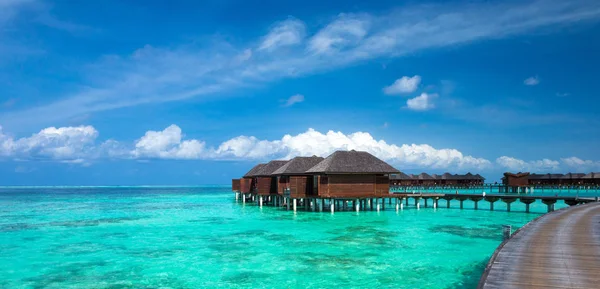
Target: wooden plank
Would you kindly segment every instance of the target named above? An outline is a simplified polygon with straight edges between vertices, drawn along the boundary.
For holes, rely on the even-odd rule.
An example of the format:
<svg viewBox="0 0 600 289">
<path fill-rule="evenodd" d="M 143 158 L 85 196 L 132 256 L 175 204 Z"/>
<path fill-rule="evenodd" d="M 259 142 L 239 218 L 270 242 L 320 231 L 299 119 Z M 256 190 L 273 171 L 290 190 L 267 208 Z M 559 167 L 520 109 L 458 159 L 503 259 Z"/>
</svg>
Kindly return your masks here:
<svg viewBox="0 0 600 289">
<path fill-rule="evenodd" d="M 478 288 L 598 288 L 600 281 L 600 249 L 600 203 L 591 203 L 572 207 L 544 215 L 528 224 L 516 233 L 496 251 L 483 275 Z"/>
</svg>

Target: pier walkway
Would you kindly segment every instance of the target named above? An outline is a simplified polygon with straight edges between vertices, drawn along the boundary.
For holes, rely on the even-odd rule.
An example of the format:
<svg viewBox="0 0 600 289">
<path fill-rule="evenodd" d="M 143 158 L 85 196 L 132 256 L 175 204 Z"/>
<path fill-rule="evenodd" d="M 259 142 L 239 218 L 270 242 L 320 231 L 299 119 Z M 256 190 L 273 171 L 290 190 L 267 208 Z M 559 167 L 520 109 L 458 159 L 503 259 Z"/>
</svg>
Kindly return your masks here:
<svg viewBox="0 0 600 289">
<path fill-rule="evenodd" d="M 600 203 L 595 202 L 570 207 L 547 214 L 533 221 L 519 230 L 496 250 L 481 278 L 478 288 L 600 288 Z"/>
</svg>

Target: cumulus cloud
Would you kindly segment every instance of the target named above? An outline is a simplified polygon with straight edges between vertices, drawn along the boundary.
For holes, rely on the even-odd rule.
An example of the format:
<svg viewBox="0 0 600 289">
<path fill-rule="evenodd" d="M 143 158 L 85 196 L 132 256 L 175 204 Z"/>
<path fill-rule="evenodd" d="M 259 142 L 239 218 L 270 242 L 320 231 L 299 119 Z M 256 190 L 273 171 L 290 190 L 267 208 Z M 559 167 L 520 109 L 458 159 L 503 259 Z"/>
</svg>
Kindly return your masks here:
<svg viewBox="0 0 600 289">
<path fill-rule="evenodd" d="M 149 131 L 142 137 L 135 142 L 135 149 L 131 151 L 131 155 L 136 158 L 150 158 L 173 159 L 198 159 L 202 157 L 205 149 L 205 143 L 197 140 L 190 140 L 182 141 L 182 137 L 183 137 L 181 128 L 175 125 L 171 125 L 162 131 Z"/>
<path fill-rule="evenodd" d="M 94 143 L 98 136 L 98 132 L 93 126 L 79 126 L 75 127 L 64 127 L 58 128 L 52 127 L 46 128 L 28 137 L 16 139 L 4 134 L 0 126 L 0 156 L 8 156 L 17 158 L 22 157 L 28 157 L 59 160 L 65 160 L 76 159 L 89 156 L 93 149 Z"/>
<path fill-rule="evenodd" d="M 285 102 L 283 106 L 285 107 L 289 107 L 297 103 L 300 103 L 304 101 L 304 96 L 300 94 L 296 94 L 288 98 Z"/>
<path fill-rule="evenodd" d="M 530 86 L 534 86 L 538 84 L 539 84 L 540 81 L 538 76 L 532 76 L 534 77 L 530 77 L 524 80 L 524 84 Z"/>
<path fill-rule="evenodd" d="M 431 109 L 435 107 L 435 106 L 433 102 L 433 98 L 437 97 L 437 94 L 432 94 L 422 93 L 422 94 L 414 98 L 408 99 L 406 103 L 407 107 L 408 108 L 412 110 L 421 111 L 423 111 Z"/>
<path fill-rule="evenodd" d="M 295 135 L 285 135 L 281 139 L 272 141 L 262 140 L 252 137 L 241 136 L 225 142 L 218 147 L 213 156 L 220 158 L 254 158 L 258 159 L 267 158 L 292 158 L 296 156 L 326 156 L 337 150 L 362 150 L 367 151 L 382 159 L 397 165 L 423 167 L 442 168 L 453 167 L 486 168 L 491 164 L 488 160 L 465 155 L 460 151 L 453 149 L 438 149 L 426 144 L 405 144 L 401 145 L 389 144 L 383 140 L 377 140 L 368 133 L 364 132 L 358 132 L 347 134 L 340 132 L 330 131 L 323 133 L 309 128 L 306 132 Z"/>
<path fill-rule="evenodd" d="M 305 33 L 305 24 L 301 21 L 294 19 L 290 19 L 277 23 L 271 30 L 263 39 L 261 44 L 258 49 L 263 50 L 271 51 L 281 47 L 297 44 L 301 42 L 304 37 Z"/>
<path fill-rule="evenodd" d="M 3 133 L 0 126 L 0 159 L 11 159 L 53 161 L 87 166 L 100 159 L 128 159 L 142 161 L 157 159 L 182 160 L 247 160 L 264 161 L 270 159 L 288 159 L 297 156 L 310 156 L 315 155 L 325 157 L 337 150 L 358 150 L 367 151 L 399 168 L 467 169 L 490 170 L 499 167 L 512 171 L 546 172 L 570 169 L 581 171 L 599 170 L 600 161 L 585 160 L 575 157 L 563 158 L 558 161 L 547 159 L 532 161 L 526 161 L 506 156 L 499 157 L 493 165 L 488 159 L 467 155 L 457 149 L 447 148 L 436 148 L 426 144 L 391 144 L 382 139 L 377 139 L 367 132 L 355 132 L 347 134 L 339 131 L 320 132 L 313 129 L 294 135 L 286 134 L 281 139 L 268 140 L 243 135 L 226 140 L 215 147 L 206 145 L 204 141 L 197 139 L 187 139 L 179 126 L 173 124 L 160 131 L 148 131 L 133 143 L 108 140 L 97 144 L 98 131 L 90 126 L 47 128 L 29 137 L 15 138 Z"/>
<path fill-rule="evenodd" d="M 528 161 L 506 156 L 503 156 L 496 159 L 496 163 L 502 167 L 510 171 L 527 171 L 536 173 L 557 172 L 565 172 L 569 171 L 578 172 L 586 172 L 594 170 L 600 170 L 600 161 L 585 160 L 575 157 L 562 158 L 558 160 L 545 159 Z"/>
<path fill-rule="evenodd" d="M 383 88 L 384 93 L 390 95 L 410 93 L 415 92 L 421 82 L 421 78 L 418 74 L 412 77 L 404 76 L 398 79 L 392 84 Z"/>
</svg>

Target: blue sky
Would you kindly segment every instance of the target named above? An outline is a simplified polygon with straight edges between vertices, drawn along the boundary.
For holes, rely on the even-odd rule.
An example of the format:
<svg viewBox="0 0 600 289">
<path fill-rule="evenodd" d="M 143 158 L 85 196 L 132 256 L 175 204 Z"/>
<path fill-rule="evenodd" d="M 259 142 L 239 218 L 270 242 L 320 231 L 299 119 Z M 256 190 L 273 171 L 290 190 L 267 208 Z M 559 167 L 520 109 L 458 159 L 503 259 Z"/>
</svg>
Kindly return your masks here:
<svg viewBox="0 0 600 289">
<path fill-rule="evenodd" d="M 338 149 L 365 149 L 406 172 L 477 172 L 496 182 L 504 171 L 560 172 L 600 171 L 600 124 L 597 88 L 600 63 L 600 1 L 459 1 L 455 2 L 345 1 L 183 1 L 86 1 L 0 0 L 0 185 L 53 185 L 220 184 L 244 173 L 257 162 L 303 155 L 326 155 Z"/>
</svg>

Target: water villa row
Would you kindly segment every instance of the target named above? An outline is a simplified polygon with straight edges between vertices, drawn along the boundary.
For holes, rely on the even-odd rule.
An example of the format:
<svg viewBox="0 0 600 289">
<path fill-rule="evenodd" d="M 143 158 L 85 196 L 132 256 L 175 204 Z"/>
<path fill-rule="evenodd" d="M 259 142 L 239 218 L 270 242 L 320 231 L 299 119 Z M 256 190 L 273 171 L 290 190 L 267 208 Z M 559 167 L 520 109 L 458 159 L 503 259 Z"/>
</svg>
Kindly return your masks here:
<svg viewBox="0 0 600 289">
<path fill-rule="evenodd" d="M 463 175 L 457 174 L 451 174 L 447 172 L 441 175 L 422 173 L 418 175 L 410 175 L 400 172 L 399 174 L 390 174 L 390 184 L 396 186 L 415 186 L 419 185 L 426 186 L 435 186 L 439 185 L 444 186 L 452 186 L 456 185 L 461 186 L 479 186 L 484 184 L 485 178 L 478 174 L 474 175 L 469 172 L 469 173 Z"/>
<path fill-rule="evenodd" d="M 583 173 L 552 174 L 533 174 L 528 172 L 510 173 L 507 172 L 502 179 L 502 184 L 509 186 L 596 186 L 600 185 L 600 172 L 592 172 L 587 174 Z"/>
<path fill-rule="evenodd" d="M 241 178 L 232 180 L 232 188 L 238 201 L 241 197 L 243 203 L 254 202 L 260 206 L 267 205 L 282 207 L 296 211 L 298 207 L 313 211 L 336 210 L 362 210 L 385 209 L 386 201 L 389 206 L 394 199 L 396 210 L 403 208 L 404 204 L 408 205 L 408 198 L 414 198 L 417 209 L 422 199 L 427 207 L 427 199 L 433 200 L 433 207 L 437 207 L 439 199 L 445 199 L 449 207 L 449 200 L 459 200 L 462 208 L 463 201 L 469 200 L 474 202 L 475 209 L 477 209 L 477 203 L 482 200 L 488 201 L 492 210 L 494 202 L 499 200 L 507 204 L 507 209 L 510 210 L 510 203 L 518 200 L 526 204 L 527 210 L 530 203 L 538 199 L 548 205 L 548 211 L 552 211 L 557 200 L 563 200 L 570 205 L 587 202 L 592 200 L 573 197 L 506 196 L 501 193 L 520 192 L 522 187 L 528 189 L 534 185 L 526 178 L 531 174 L 507 174 L 506 181 L 510 184 L 513 179 L 512 175 L 518 176 L 519 183 L 514 185 L 484 185 L 484 178 L 477 174 L 454 175 L 447 173 L 440 175 L 429 175 L 425 173 L 418 175 L 406 175 L 385 162 L 366 152 L 353 151 L 337 151 L 325 158 L 315 156 L 309 157 L 297 157 L 290 160 L 276 160 L 256 165 Z M 476 194 L 440 193 L 427 193 L 425 187 L 470 187 L 483 189 Z M 412 193 L 399 193 L 396 187 L 407 188 L 419 188 L 423 189 Z M 600 180 L 600 174 L 591 173 L 593 182 Z M 497 188 L 499 195 L 492 194 Z"/>
</svg>

